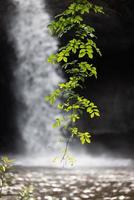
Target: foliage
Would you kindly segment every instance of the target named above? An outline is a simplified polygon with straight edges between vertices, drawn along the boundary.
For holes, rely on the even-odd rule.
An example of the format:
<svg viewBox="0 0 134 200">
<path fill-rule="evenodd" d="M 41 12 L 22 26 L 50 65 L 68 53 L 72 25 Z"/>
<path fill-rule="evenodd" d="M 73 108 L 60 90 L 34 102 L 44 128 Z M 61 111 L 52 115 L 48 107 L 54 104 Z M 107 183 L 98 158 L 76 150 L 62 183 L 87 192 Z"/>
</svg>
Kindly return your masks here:
<svg viewBox="0 0 134 200">
<path fill-rule="evenodd" d="M 70 165 L 70 166 L 74 166 L 75 162 L 76 164 L 76 159 L 74 157 L 68 150 L 68 142 L 66 142 L 66 148 L 63 148 L 60 153 L 59 155 L 54 157 L 53 162 L 57 164 L 61 162 L 62 162 L 62 165 L 63 167 L 66 166 L 66 163 Z"/>
<path fill-rule="evenodd" d="M 50 95 L 46 97 L 46 101 L 48 101 L 51 105 L 55 104 L 55 103 L 58 98 L 62 98 L 64 101 L 58 104 L 57 108 L 61 110 L 62 116 L 56 119 L 56 121 L 53 126 L 54 128 L 62 126 L 70 131 L 71 137 L 79 137 L 81 144 L 90 143 L 91 141 L 91 132 L 82 132 L 78 130 L 77 123 L 82 116 L 85 112 L 88 114 L 89 118 L 99 117 L 100 113 L 98 107 L 90 100 L 83 96 L 80 96 L 77 91 L 80 88 L 86 87 L 84 86 L 86 79 L 93 76 L 97 79 L 97 72 L 96 68 L 93 64 L 94 53 L 97 52 L 101 57 L 101 53 L 95 42 L 96 37 L 95 34 L 95 29 L 91 26 L 84 23 L 85 15 L 93 12 L 96 14 L 104 14 L 103 8 L 99 6 L 95 5 L 88 0 L 74 0 L 74 2 L 62 13 L 56 16 L 54 22 L 53 20 L 49 26 L 49 30 L 50 28 L 52 34 L 60 38 L 68 36 L 72 30 L 70 37 L 72 38 L 68 41 L 65 41 L 65 45 L 58 49 L 58 53 L 50 55 L 48 62 L 55 64 L 59 64 L 62 68 L 67 73 L 69 77 L 67 81 L 59 84 L 57 89 L 53 91 Z M 68 127 L 66 125 L 67 121 L 71 121 L 72 125 Z"/>
<path fill-rule="evenodd" d="M 32 185 L 27 186 L 23 187 L 21 191 L 19 192 L 17 200 L 35 200 L 35 197 L 34 199 L 33 194 L 34 190 Z"/>
<path fill-rule="evenodd" d="M 0 162 L 0 198 L 2 195 L 2 191 L 3 187 L 9 185 L 11 183 L 12 177 L 10 173 L 8 173 L 12 170 L 12 166 L 13 160 L 11 160 L 7 157 L 3 157 L 5 156 L 1 157 Z"/>
<path fill-rule="evenodd" d="M 2 196 L 2 191 L 4 186 L 10 186 L 11 183 L 13 178 L 12 173 L 11 173 L 13 168 L 13 164 L 14 160 L 10 160 L 8 157 L 4 156 L 2 158 L 1 156 L 0 163 L 0 199 Z M 24 186 L 20 192 L 18 194 L 17 200 L 35 200 L 35 198 L 33 196 L 33 191 L 34 193 L 33 186 L 31 185 L 27 186 Z"/>
</svg>

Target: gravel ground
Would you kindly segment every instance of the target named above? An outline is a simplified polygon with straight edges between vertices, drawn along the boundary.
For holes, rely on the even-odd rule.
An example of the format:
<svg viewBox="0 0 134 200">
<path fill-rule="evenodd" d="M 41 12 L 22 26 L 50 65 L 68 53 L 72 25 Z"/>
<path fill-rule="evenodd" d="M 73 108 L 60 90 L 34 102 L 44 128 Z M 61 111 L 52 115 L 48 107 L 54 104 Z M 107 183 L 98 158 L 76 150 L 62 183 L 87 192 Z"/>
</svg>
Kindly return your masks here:
<svg viewBox="0 0 134 200">
<path fill-rule="evenodd" d="M 17 167 L 14 173 L 12 173 L 13 177 L 12 183 L 10 187 L 4 187 L 3 192 L 2 200 L 16 200 L 16 196 L 18 192 L 22 189 L 24 185 L 32 184 L 34 188 L 34 195 L 37 200 L 85 200 L 83 199 L 92 200 L 134 200 L 134 172 L 133 168 L 95 168 L 89 169 L 85 168 L 81 169 L 57 169 L 51 168 L 25 167 Z"/>
</svg>

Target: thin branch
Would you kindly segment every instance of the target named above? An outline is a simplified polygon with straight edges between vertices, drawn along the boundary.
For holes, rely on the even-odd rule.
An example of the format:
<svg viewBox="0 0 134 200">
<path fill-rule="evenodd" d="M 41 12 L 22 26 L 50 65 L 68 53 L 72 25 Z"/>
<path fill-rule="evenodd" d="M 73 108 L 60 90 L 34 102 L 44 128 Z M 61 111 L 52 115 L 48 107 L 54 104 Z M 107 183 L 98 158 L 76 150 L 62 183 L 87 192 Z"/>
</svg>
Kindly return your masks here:
<svg viewBox="0 0 134 200">
<path fill-rule="evenodd" d="M 68 150 L 69 144 L 71 142 L 72 136 L 72 134 L 67 140 L 65 150 L 63 155 L 61 159 L 61 163 L 62 162 L 64 161 Z"/>
</svg>

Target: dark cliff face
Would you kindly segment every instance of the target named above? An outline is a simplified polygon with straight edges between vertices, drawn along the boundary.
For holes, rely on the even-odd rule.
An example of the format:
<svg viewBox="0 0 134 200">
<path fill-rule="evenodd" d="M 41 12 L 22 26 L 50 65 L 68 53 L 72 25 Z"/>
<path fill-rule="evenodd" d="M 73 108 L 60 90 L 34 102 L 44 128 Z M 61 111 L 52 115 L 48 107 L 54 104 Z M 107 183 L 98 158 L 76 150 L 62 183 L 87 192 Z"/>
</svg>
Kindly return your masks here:
<svg viewBox="0 0 134 200">
<path fill-rule="evenodd" d="M 109 53 L 117 51 L 125 50 L 132 46 L 133 46 L 134 40 L 134 36 L 133 38 L 134 32 L 134 4 L 132 1 L 122 0 L 117 0 L 119 1 L 114 0 L 108 1 L 109 0 L 100 1 L 102 0 L 97 0 L 93 2 L 104 7 L 105 15 L 99 15 L 101 16 L 90 14 L 90 15 L 86 17 L 86 22 L 89 23 L 95 27 L 98 38 L 98 43 L 101 49 L 106 50 L 104 51 L 109 51 Z M 64 10 L 72 1 L 72 0 L 61 1 L 59 0 L 44 0 L 46 3 L 46 7 L 51 15 L 54 16 L 58 14 Z"/>
<path fill-rule="evenodd" d="M 128 151 L 133 153 L 134 131 L 134 112 L 133 114 L 134 106 L 134 88 L 133 67 L 134 29 L 134 3 L 131 1 L 121 0 L 117 1 L 111 0 L 100 1 L 95 2 L 103 6 L 106 14 L 104 16 L 92 15 L 86 17 L 86 22 L 94 26 L 96 30 L 96 34 L 98 38 L 96 41 L 102 52 L 103 56 L 100 58 L 96 58 L 95 62 L 98 70 L 98 79 L 96 80 L 93 79 L 86 82 L 86 89 L 81 93 L 88 97 L 95 102 L 99 106 L 101 113 L 101 119 L 93 119 L 89 121 L 86 115 L 83 120 L 79 124 L 82 129 L 88 129 L 96 134 L 93 137 L 93 142 L 89 148 L 92 152 L 101 152 L 105 147 L 108 149 L 112 149 L 113 152 L 119 150 L 124 154 L 128 155 Z M 64 3 L 58 0 L 56 2 L 56 7 L 55 4 L 55 0 L 49 0 L 47 6 L 49 12 L 53 15 L 63 11 L 71 1 L 67 1 Z M 61 42 L 65 41 L 64 37 Z"/>
<path fill-rule="evenodd" d="M 11 20 L 13 16 L 13 12 L 15 8 L 13 4 L 8 0 L 4 0 L 6 1 L 0 1 L 0 152 L 5 152 L 3 153 L 10 152 L 14 152 L 17 150 L 18 136 L 18 132 L 16 124 L 16 107 L 15 92 L 15 88 L 13 88 L 14 79 L 13 77 L 13 73 L 14 69 L 16 66 L 16 58 L 14 44 L 9 38 L 9 36 L 8 31 Z"/>
</svg>

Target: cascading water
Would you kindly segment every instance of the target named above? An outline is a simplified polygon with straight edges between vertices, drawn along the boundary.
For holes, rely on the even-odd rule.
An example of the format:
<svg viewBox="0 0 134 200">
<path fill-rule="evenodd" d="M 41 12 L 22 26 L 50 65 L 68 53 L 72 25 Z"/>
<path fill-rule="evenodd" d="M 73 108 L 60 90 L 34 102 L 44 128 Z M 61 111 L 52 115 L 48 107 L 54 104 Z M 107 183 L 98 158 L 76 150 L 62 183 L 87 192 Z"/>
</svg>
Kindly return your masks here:
<svg viewBox="0 0 134 200">
<path fill-rule="evenodd" d="M 47 57 L 57 50 L 57 42 L 54 38 L 49 35 L 47 26 L 50 22 L 50 18 L 45 9 L 43 0 L 13 0 L 16 5 L 18 11 L 11 28 L 11 36 L 16 43 L 16 49 L 18 61 L 18 66 L 14 72 L 14 76 L 16 81 L 15 87 L 18 104 L 20 103 L 20 110 L 17 117 L 18 119 L 17 123 L 21 133 L 26 145 L 26 153 L 28 156 L 20 163 L 26 164 L 39 165 L 46 164 L 50 165 L 50 162 L 46 162 L 46 157 L 50 151 L 51 155 L 58 148 L 58 150 L 62 148 L 62 144 L 58 141 L 61 134 L 59 130 L 51 128 L 55 118 L 58 114 L 54 108 L 45 103 L 44 97 L 51 93 L 54 89 L 57 84 L 62 78 L 57 74 L 56 69 L 47 62 Z M 91 156 L 86 156 L 85 150 L 81 155 L 77 151 L 76 158 L 78 154 L 78 164 L 86 166 L 106 165 L 103 163 L 107 163 L 111 166 L 115 162 L 115 166 L 124 164 L 128 165 L 130 161 L 128 160 L 119 160 L 108 159 L 107 156 L 98 159 Z M 32 156 L 39 158 L 30 160 Z M 45 163 L 44 161 L 42 156 L 45 156 Z"/>
<path fill-rule="evenodd" d="M 46 152 L 46 147 L 53 147 L 53 145 L 56 141 L 56 136 L 58 136 L 60 131 L 58 130 L 53 130 L 52 125 L 56 114 L 54 109 L 45 102 L 44 97 L 50 93 L 61 79 L 54 68 L 54 66 L 52 66 L 46 61 L 49 55 L 56 51 L 57 47 L 57 41 L 51 37 L 48 31 L 47 25 L 49 24 L 50 20 L 49 16 L 45 10 L 43 0 L 13 0 L 16 4 L 18 12 L 16 17 L 12 26 L 12 35 L 16 43 L 18 62 L 17 68 L 14 73 L 15 78 L 16 82 L 16 96 L 19 102 L 24 105 L 24 111 L 19 112 L 18 119 L 18 125 L 23 138 L 26 144 L 26 154 L 40 154 Z"/>
</svg>

